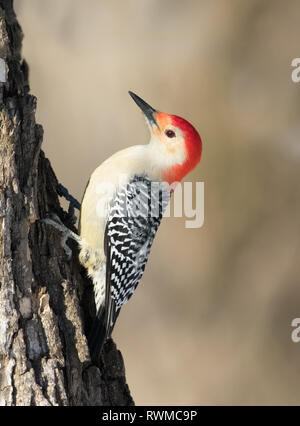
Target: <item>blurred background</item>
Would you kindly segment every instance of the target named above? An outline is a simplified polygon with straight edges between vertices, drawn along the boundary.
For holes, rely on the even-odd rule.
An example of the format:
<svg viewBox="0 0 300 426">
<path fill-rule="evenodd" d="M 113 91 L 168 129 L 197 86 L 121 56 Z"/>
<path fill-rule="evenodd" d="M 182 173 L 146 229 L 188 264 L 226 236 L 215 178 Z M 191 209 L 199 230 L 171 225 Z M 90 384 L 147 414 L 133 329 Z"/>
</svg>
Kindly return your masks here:
<svg viewBox="0 0 300 426">
<path fill-rule="evenodd" d="M 166 218 L 158 232 L 144 276 L 132 300 L 123 308 L 114 332 L 114 338 L 124 357 L 129 385 L 136 404 L 298 404 L 300 400 L 300 345 L 291 341 L 291 321 L 300 315 L 300 214 L 299 171 L 300 161 L 300 85 L 291 81 L 291 59 L 300 56 L 300 3 L 296 0 L 179 0 L 43 0 L 15 0 L 15 8 L 24 33 L 23 54 L 30 66 L 31 92 L 38 97 L 37 119 L 45 130 L 43 147 L 59 179 L 76 198 L 81 199 L 89 175 L 103 160 L 116 151 L 133 144 L 147 142 L 148 134 L 142 115 L 126 92 L 131 89 L 157 109 L 183 116 L 196 126 L 203 140 L 203 156 L 200 165 L 186 179 L 205 182 L 205 223 L 201 229 L 185 229 L 185 218 Z"/>
</svg>

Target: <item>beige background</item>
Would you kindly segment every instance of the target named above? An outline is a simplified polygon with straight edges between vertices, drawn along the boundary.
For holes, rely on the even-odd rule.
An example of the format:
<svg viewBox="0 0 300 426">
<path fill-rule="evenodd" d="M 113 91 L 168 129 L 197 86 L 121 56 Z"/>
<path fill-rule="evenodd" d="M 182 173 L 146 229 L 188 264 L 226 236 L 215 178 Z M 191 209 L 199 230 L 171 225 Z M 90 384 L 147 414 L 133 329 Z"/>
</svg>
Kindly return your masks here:
<svg viewBox="0 0 300 426">
<path fill-rule="evenodd" d="M 89 176 L 93 169 L 112 153 L 129 145 L 148 141 L 148 133 L 141 115 L 127 93 L 130 88 L 159 110 L 184 116 L 198 128 L 204 142 L 202 163 L 187 179 L 205 181 L 205 225 L 195 230 L 184 228 L 184 219 L 165 219 L 157 236 L 144 277 L 133 298 L 123 309 L 114 332 L 115 339 L 125 358 L 128 382 L 136 404 L 297 404 L 300 400 L 300 345 L 291 341 L 291 320 L 300 316 L 299 254 L 300 244 L 299 216 L 300 139 L 300 85 L 291 81 L 291 59 L 300 56 L 300 3 L 296 0 L 134 0 L 17 0 L 16 10 L 25 34 L 23 54 L 30 66 L 31 91 L 38 97 L 37 116 L 45 131 L 43 147 L 62 183 L 67 186 L 72 194 L 80 199 Z"/>
</svg>

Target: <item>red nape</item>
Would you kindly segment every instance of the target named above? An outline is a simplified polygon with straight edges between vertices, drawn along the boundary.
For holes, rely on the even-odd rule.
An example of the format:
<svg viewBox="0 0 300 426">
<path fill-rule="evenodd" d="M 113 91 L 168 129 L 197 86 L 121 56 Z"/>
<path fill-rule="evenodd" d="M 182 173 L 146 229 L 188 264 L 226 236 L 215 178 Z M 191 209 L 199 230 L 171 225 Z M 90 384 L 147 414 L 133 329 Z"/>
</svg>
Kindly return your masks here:
<svg viewBox="0 0 300 426">
<path fill-rule="evenodd" d="M 200 136 L 197 131 L 189 122 L 182 118 L 178 116 L 172 115 L 172 124 L 182 130 L 184 135 L 186 152 L 186 159 L 183 164 L 177 164 L 172 167 L 165 172 L 163 177 L 166 182 L 170 183 L 176 181 L 181 181 L 185 175 L 187 175 L 190 171 L 194 169 L 199 162 L 201 158 L 202 150 L 202 142 Z"/>
</svg>

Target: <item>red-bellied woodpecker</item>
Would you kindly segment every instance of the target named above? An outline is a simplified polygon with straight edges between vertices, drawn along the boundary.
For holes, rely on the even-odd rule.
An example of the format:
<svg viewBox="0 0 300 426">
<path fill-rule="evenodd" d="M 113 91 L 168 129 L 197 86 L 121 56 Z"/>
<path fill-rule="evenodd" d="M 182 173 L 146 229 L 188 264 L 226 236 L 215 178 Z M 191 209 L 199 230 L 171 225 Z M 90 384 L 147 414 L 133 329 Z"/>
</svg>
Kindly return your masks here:
<svg viewBox="0 0 300 426">
<path fill-rule="evenodd" d="M 80 223 L 80 261 L 87 271 L 93 282 L 97 317 L 90 333 L 89 340 L 91 354 L 94 360 L 98 359 L 104 342 L 110 335 L 121 307 L 131 297 L 143 274 L 152 243 L 169 199 L 170 191 L 168 185 L 179 181 L 200 162 L 202 143 L 199 135 L 193 126 L 182 118 L 155 110 L 134 93 L 128 92 L 144 114 L 151 133 L 150 144 L 132 146 L 116 153 L 106 160 L 92 173 L 81 204 Z"/>
</svg>

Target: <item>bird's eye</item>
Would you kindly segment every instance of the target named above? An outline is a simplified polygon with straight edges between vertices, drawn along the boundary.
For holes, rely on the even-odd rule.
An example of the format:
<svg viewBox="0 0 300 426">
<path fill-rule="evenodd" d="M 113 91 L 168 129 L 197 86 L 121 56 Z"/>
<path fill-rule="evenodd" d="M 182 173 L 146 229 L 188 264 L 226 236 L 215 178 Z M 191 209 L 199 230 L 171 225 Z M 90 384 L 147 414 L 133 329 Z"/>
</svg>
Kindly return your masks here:
<svg viewBox="0 0 300 426">
<path fill-rule="evenodd" d="M 167 137 L 172 138 L 176 136 L 174 131 L 169 129 L 170 130 L 166 130 L 165 133 Z"/>
</svg>

